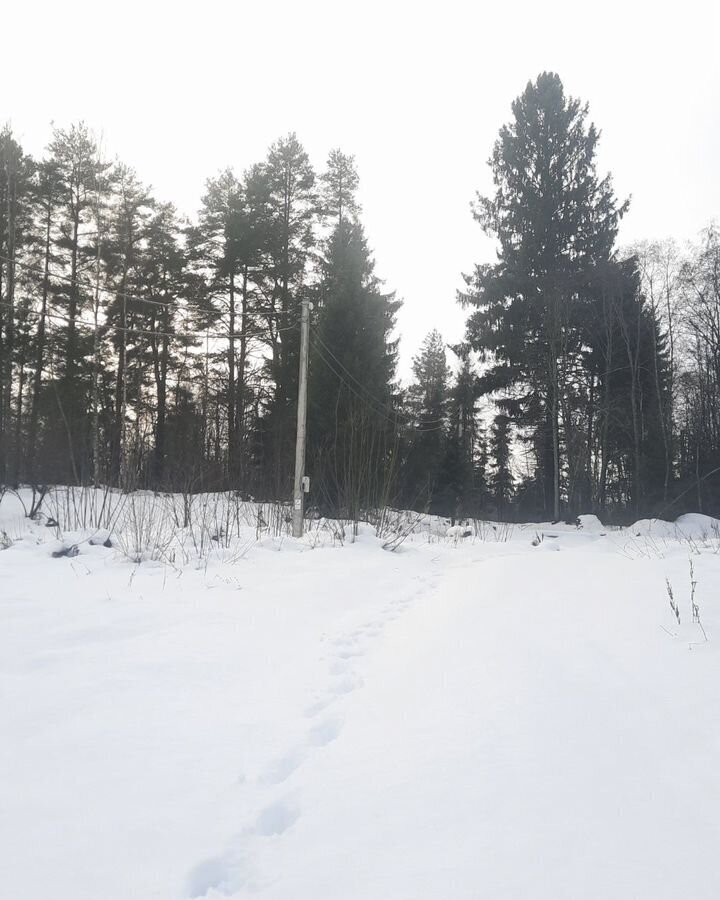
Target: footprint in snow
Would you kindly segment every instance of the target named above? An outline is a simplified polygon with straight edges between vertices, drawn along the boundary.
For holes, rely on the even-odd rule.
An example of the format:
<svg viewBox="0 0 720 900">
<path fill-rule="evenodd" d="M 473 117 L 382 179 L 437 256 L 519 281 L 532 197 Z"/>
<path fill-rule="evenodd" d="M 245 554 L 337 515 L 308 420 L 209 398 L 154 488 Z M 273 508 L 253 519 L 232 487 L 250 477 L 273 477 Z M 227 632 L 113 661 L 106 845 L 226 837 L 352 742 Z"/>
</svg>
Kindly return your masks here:
<svg viewBox="0 0 720 900">
<path fill-rule="evenodd" d="M 345 648 L 352 647 L 357 645 L 359 636 L 357 632 L 352 634 L 340 637 L 333 641 L 334 646 L 341 648 Z"/>
<path fill-rule="evenodd" d="M 336 739 L 340 734 L 342 727 L 342 720 L 338 718 L 329 718 L 317 724 L 311 728 L 308 738 L 311 745 L 315 747 L 321 747 L 326 746 Z"/>
<path fill-rule="evenodd" d="M 283 834 L 296 822 L 300 815 L 299 809 L 287 801 L 281 800 L 265 808 L 259 815 L 255 824 L 255 833 L 262 837 L 270 837 Z"/>
<path fill-rule="evenodd" d="M 242 888 L 249 885 L 249 880 L 240 859 L 229 852 L 222 855 L 208 859 L 196 865 L 190 873 L 187 880 L 187 894 L 193 900 L 199 900 L 206 897 L 212 890 L 212 896 L 230 896 Z"/>
<path fill-rule="evenodd" d="M 344 659 L 337 659 L 329 666 L 329 671 L 331 675 L 341 675 L 345 674 L 348 670 L 349 665 L 348 660 Z"/>
<path fill-rule="evenodd" d="M 349 670 L 349 659 L 345 657 L 337 660 L 330 665 L 330 673 L 334 680 L 329 688 L 330 694 L 312 703 L 303 711 L 306 718 L 314 718 L 333 704 L 340 698 L 363 686 L 364 682 L 360 676 Z"/>
<path fill-rule="evenodd" d="M 305 752 L 300 748 L 296 748 L 283 756 L 273 761 L 260 776 L 259 782 L 266 785 L 279 784 L 287 780 L 302 764 L 305 758 Z"/>
<path fill-rule="evenodd" d="M 201 900 L 209 895 L 215 897 L 219 895 L 230 897 L 244 887 L 252 890 L 258 887 L 249 876 L 249 866 L 245 864 L 243 851 L 235 849 L 215 857 L 202 861 L 192 869 L 187 879 L 187 896 L 193 900 Z M 289 800 L 285 799 L 271 804 L 260 812 L 253 826 L 244 832 L 245 840 L 254 838 L 270 838 L 284 834 L 300 817 L 300 809 Z"/>
<path fill-rule="evenodd" d="M 346 660 L 363 656 L 364 655 L 362 651 L 349 649 L 345 649 L 340 651 L 337 655 L 339 659 Z"/>
<path fill-rule="evenodd" d="M 319 700 L 307 707 L 304 713 L 306 718 L 313 718 L 325 710 L 331 705 L 337 701 L 338 697 L 336 694 Z"/>
<path fill-rule="evenodd" d="M 348 694 L 363 685 L 363 681 L 359 676 L 352 673 L 347 673 L 335 681 L 331 688 L 334 694 L 339 695 Z"/>
</svg>

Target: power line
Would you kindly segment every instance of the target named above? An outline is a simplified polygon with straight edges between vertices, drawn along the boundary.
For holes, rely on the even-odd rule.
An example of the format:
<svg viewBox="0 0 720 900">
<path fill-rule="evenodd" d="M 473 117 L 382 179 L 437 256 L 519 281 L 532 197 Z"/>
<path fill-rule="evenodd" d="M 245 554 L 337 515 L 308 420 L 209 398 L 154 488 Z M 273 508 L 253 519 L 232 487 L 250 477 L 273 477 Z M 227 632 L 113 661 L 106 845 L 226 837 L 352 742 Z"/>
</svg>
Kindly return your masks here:
<svg viewBox="0 0 720 900">
<path fill-rule="evenodd" d="M 357 391 L 343 376 L 334 366 L 316 344 L 313 349 L 315 350 L 318 356 L 332 374 L 356 397 L 365 405 L 371 408 L 372 412 L 385 418 L 393 424 L 398 425 L 398 415 L 388 414 L 382 409 L 378 409 Z"/>
<path fill-rule="evenodd" d="M 354 377 L 320 338 L 316 336 L 314 348 L 331 373 L 358 399 L 375 413 L 396 426 L 403 423 L 407 425 L 416 424 L 413 420 L 388 406 L 370 392 Z M 44 314 L 39 310 L 25 309 L 16 304 L 0 301 L 0 306 L 11 309 L 18 318 L 28 316 L 71 324 L 94 331 L 96 327 L 94 323 L 79 318 L 74 320 L 51 309 L 46 310 Z M 241 333 L 225 333 L 198 331 L 193 334 L 198 339 L 218 339 L 227 340 L 231 337 L 238 338 L 267 337 L 277 333 L 295 330 L 299 324 L 296 320 L 290 326 L 276 328 L 273 333 L 263 330 Z M 183 338 L 183 333 L 124 327 L 106 323 L 98 323 L 97 327 L 107 331 L 129 335 L 175 338 Z M 423 433 L 442 430 L 446 425 L 442 420 L 436 419 L 426 423 L 436 427 L 422 427 Z M 345 378 L 340 370 L 346 372 L 365 394 L 365 397 Z M 328 356 L 334 360 L 336 365 L 331 362 Z"/>
<path fill-rule="evenodd" d="M 409 425 L 414 424 L 413 420 L 385 405 L 380 401 L 375 399 L 367 392 L 370 399 L 361 395 L 343 376 L 341 372 L 335 368 L 323 351 L 316 344 L 314 348 L 319 357 L 329 370 L 346 388 L 350 392 L 373 412 L 395 426 L 403 424 Z M 442 430 L 445 426 L 445 422 L 432 428 L 422 428 L 423 433 Z"/>
<path fill-rule="evenodd" d="M 47 277 L 48 280 L 61 281 L 73 285 L 77 285 L 91 291 L 97 291 L 117 298 L 121 298 L 164 308 L 175 305 L 170 302 L 153 300 L 145 297 L 141 297 L 122 291 L 95 284 L 81 279 L 49 271 L 45 272 L 44 268 L 25 263 L 0 255 L 0 260 L 10 263 L 16 267 L 42 276 L 43 280 Z M 184 304 L 189 304 L 186 299 Z"/>
<path fill-rule="evenodd" d="M 415 420 L 389 407 L 380 399 L 374 395 L 355 377 L 322 340 L 318 334 L 313 335 L 316 345 L 315 350 L 322 355 L 322 351 L 317 346 L 318 343 L 323 349 L 359 388 L 366 394 L 370 401 L 383 409 L 389 410 L 395 418 L 405 418 L 409 424 L 414 424 Z M 440 418 L 429 420 L 423 424 L 434 425 L 438 425 L 437 429 L 430 428 L 422 430 L 427 431 L 438 430 L 446 425 L 445 420 Z M 342 379 L 348 387 L 347 381 Z"/>
<path fill-rule="evenodd" d="M 272 332 L 266 329 L 247 332 L 212 332 L 200 330 L 191 333 L 199 338 L 207 338 L 223 340 L 259 337 L 271 337 L 275 334 L 297 329 L 298 321 L 294 320 L 290 325 L 276 328 Z M 173 338 L 180 338 L 185 336 L 183 333 L 125 327 L 104 322 L 97 325 L 98 329 L 120 333 Z M 44 317 L 53 321 L 60 321 L 89 329 L 94 331 L 96 326 L 92 323 L 80 318 L 73 320 L 57 312 L 51 311 L 45 311 Z M 43 312 L 35 310 L 24 310 L 16 304 L 11 304 L 6 301 L 0 301 L 0 305 L 10 309 L 17 315 L 32 315 L 39 319 L 43 318 Z"/>
<path fill-rule="evenodd" d="M 415 419 L 388 406 L 376 398 L 365 389 L 367 397 L 359 393 L 343 376 L 333 365 L 322 350 L 316 344 L 314 348 L 320 359 L 324 362 L 326 366 L 350 392 L 377 414 L 385 418 L 394 425 L 403 424 L 407 426 L 418 425 Z M 428 421 L 428 424 L 438 423 L 434 427 L 422 428 L 423 433 L 443 430 L 446 426 L 444 420 L 436 419 Z"/>
<path fill-rule="evenodd" d="M 374 396 L 347 368 L 320 337 L 316 332 L 313 336 L 315 342 L 321 346 L 324 350 L 335 362 L 340 369 L 363 391 L 375 402 L 384 405 L 384 403 Z"/>
<path fill-rule="evenodd" d="M 156 300 L 132 294 L 126 291 L 118 290 L 90 282 L 84 279 L 76 278 L 50 271 L 46 273 L 44 268 L 15 260 L 0 254 L 0 260 L 11 264 L 15 267 L 34 273 L 50 280 L 59 281 L 82 287 L 89 291 L 107 294 L 115 298 L 130 300 L 134 302 L 164 308 L 172 307 L 180 308 L 176 302 Z M 184 307 L 203 313 L 208 312 L 207 308 L 185 298 L 182 302 Z M 281 314 L 265 312 L 267 316 L 276 316 Z"/>
</svg>

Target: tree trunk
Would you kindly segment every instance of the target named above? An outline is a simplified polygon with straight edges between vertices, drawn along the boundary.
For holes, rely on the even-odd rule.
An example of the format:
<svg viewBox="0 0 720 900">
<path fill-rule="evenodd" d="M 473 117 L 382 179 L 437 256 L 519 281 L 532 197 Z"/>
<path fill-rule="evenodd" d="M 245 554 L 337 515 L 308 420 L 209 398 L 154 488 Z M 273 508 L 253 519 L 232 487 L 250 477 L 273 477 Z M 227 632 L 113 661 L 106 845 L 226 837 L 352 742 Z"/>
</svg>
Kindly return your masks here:
<svg viewBox="0 0 720 900">
<path fill-rule="evenodd" d="M 238 375 L 240 383 L 237 393 L 237 414 L 236 421 L 238 433 L 239 457 L 238 477 L 239 481 L 238 487 L 244 488 L 245 474 L 245 372 L 247 361 L 248 274 L 248 267 L 246 263 L 243 269 L 243 276 L 241 302 L 240 351 L 238 363 Z"/>
<path fill-rule="evenodd" d="M 553 476 L 552 480 L 553 502 L 553 521 L 559 521 L 560 517 L 560 460 L 559 437 L 558 404 L 558 377 L 557 356 L 554 343 L 551 343 L 550 355 L 551 397 L 552 460 L 552 468 Z"/>
<path fill-rule="evenodd" d="M 127 264 L 125 262 L 121 282 L 120 308 L 121 312 L 120 325 L 118 332 L 119 340 L 115 394 L 115 414 L 113 450 L 113 480 L 116 485 L 122 486 L 122 477 L 123 471 L 125 419 L 127 390 L 126 382 L 127 348 L 127 299 L 125 291 L 126 286 Z"/>
<path fill-rule="evenodd" d="M 35 361 L 28 440 L 28 473 L 30 481 L 34 483 L 36 479 L 35 462 L 37 449 L 36 445 L 38 437 L 39 407 L 45 358 L 46 330 L 46 324 L 49 290 L 49 272 L 51 241 L 51 231 L 53 207 L 52 187 L 48 195 L 45 225 L 45 235 L 42 292 L 40 317 L 38 325 Z"/>
<path fill-rule="evenodd" d="M 157 408 L 153 470 L 156 488 L 162 488 L 165 478 L 167 394 L 167 376 L 169 364 L 169 314 L 168 307 L 164 306 L 161 318 L 161 328 L 162 334 L 159 338 L 155 335 L 151 336 L 157 403 Z"/>
<path fill-rule="evenodd" d="M 236 310 L 235 305 L 235 275 L 231 272 L 229 290 L 229 332 L 228 355 L 228 386 L 227 409 L 228 445 L 228 487 L 234 486 L 236 476 L 237 454 L 236 414 L 235 335 Z"/>
<path fill-rule="evenodd" d="M 5 250 L 7 255 L 6 264 L 5 293 L 3 298 L 0 290 L 0 298 L 4 302 L 6 310 L 6 319 L 3 370 L 0 374 L 2 385 L 2 399 L 0 403 L 3 421 L 0 422 L 0 483 L 5 483 L 9 475 L 8 468 L 10 456 L 9 438 L 11 423 L 12 384 L 15 329 L 14 317 L 15 269 L 15 230 L 17 191 L 16 174 L 12 158 L 7 157 L 5 169 L 6 207 L 5 223 L 6 237 Z M 10 147 L 8 153 L 13 154 Z"/>
</svg>

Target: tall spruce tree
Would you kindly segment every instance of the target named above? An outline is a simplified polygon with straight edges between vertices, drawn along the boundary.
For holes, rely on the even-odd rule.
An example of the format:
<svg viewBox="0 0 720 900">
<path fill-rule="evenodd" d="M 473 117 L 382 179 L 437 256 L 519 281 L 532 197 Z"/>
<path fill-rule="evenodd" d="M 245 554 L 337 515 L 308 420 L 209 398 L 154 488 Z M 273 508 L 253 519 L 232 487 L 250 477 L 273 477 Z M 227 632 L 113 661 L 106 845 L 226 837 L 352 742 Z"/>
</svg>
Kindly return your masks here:
<svg viewBox="0 0 720 900">
<path fill-rule="evenodd" d="M 334 230 L 327 243 L 323 261 L 320 291 L 321 300 L 311 361 L 308 468 L 316 485 L 316 499 L 330 511 L 344 510 L 355 517 L 361 508 L 378 504 L 392 474 L 397 427 L 393 414 L 393 382 L 398 344 L 390 338 L 400 302 L 381 288 L 361 225 L 345 218 Z"/>
<path fill-rule="evenodd" d="M 477 307 L 468 322 L 468 342 L 491 363 L 480 381 L 483 391 L 500 393 L 502 409 L 520 426 L 531 430 L 538 453 L 537 468 L 547 514 L 560 518 L 563 452 L 561 431 L 564 393 L 583 347 L 583 304 L 589 302 L 587 285 L 594 269 L 611 259 L 619 220 L 626 207 L 616 202 L 609 175 L 601 180 L 596 173 L 596 152 L 599 133 L 587 120 L 588 107 L 566 95 L 558 75 L 544 72 L 512 103 L 513 120 L 502 128 L 490 161 L 496 190 L 492 197 L 478 197 L 473 214 L 484 229 L 499 240 L 498 263 L 479 265 L 466 279 L 467 289 L 459 295 L 461 302 Z"/>
</svg>

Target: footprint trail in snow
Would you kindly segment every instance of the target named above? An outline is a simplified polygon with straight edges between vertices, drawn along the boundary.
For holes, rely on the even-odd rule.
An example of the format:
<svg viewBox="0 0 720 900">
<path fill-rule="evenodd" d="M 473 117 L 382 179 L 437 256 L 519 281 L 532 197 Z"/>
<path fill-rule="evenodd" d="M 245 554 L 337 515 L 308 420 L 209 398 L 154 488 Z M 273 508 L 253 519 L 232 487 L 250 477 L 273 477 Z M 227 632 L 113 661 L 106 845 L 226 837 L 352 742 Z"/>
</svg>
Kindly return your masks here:
<svg viewBox="0 0 720 900">
<path fill-rule="evenodd" d="M 343 702 L 364 685 L 363 678 L 357 669 L 388 626 L 395 622 L 414 602 L 437 587 L 437 577 L 415 576 L 413 580 L 420 585 L 411 594 L 394 597 L 373 618 L 327 642 L 331 648 L 327 656 L 327 689 L 315 697 L 303 712 L 310 724 L 303 740 L 272 760 L 250 785 L 267 792 L 266 803 L 251 824 L 235 836 L 224 853 L 198 863 L 191 871 L 187 879 L 187 896 L 193 900 L 209 897 L 233 896 L 242 890 L 255 893 L 263 887 L 253 868 L 253 849 L 255 842 L 278 838 L 291 828 L 301 816 L 301 807 L 291 794 L 283 793 L 286 784 L 303 765 L 309 764 L 316 755 L 340 737 L 344 722 Z"/>
</svg>

